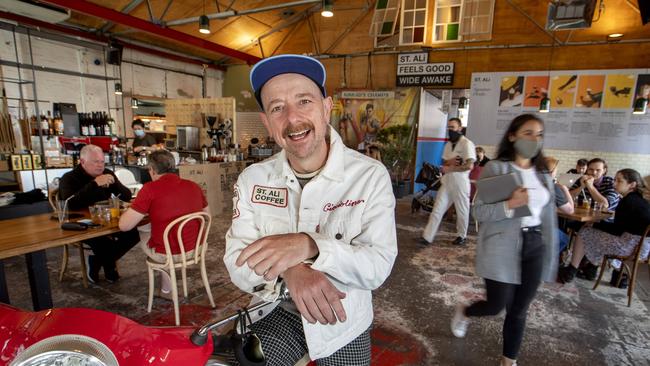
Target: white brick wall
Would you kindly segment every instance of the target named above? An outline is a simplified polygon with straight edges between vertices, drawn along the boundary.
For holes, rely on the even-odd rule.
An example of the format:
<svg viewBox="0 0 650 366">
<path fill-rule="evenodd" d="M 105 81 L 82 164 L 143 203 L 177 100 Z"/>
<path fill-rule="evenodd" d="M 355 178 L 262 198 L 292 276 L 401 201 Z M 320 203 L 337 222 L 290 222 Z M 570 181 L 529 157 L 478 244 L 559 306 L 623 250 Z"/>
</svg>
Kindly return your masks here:
<svg viewBox="0 0 650 366">
<path fill-rule="evenodd" d="M 242 149 L 246 149 L 250 143 L 251 138 L 257 137 L 261 143 L 265 142 L 268 133 L 261 120 L 260 113 L 258 112 L 237 112 L 237 124 L 235 141 L 240 144 Z"/>
<path fill-rule="evenodd" d="M 583 158 L 589 160 L 596 157 L 604 159 L 608 165 L 608 175 L 612 176 L 619 170 L 625 168 L 631 168 L 637 170 L 646 180 L 650 186 L 650 154 L 634 154 L 591 151 L 581 151 L 550 149 L 544 149 L 545 155 L 554 157 L 559 159 L 559 167 L 558 171 L 562 173 L 574 168 L 577 160 Z M 481 145 L 486 151 L 487 157 L 492 158 L 496 155 L 496 146 Z"/>
</svg>

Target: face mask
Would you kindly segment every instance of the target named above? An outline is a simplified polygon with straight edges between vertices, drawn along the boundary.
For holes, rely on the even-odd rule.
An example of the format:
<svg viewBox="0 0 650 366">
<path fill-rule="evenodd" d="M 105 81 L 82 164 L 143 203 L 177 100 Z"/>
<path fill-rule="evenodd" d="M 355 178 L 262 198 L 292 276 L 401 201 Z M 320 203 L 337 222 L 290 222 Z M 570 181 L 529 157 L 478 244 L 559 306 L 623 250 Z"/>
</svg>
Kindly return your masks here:
<svg viewBox="0 0 650 366">
<path fill-rule="evenodd" d="M 522 157 L 528 159 L 534 158 L 540 151 L 542 149 L 543 143 L 542 141 L 534 140 L 521 139 L 517 139 L 514 143 L 514 148 L 517 153 Z"/>
<path fill-rule="evenodd" d="M 143 130 L 134 130 L 134 134 L 138 137 L 142 137 L 145 136 L 145 131 Z"/>
<path fill-rule="evenodd" d="M 448 130 L 448 132 L 449 140 L 453 143 L 457 142 L 460 138 L 462 135 L 462 134 L 456 131 Z"/>
</svg>

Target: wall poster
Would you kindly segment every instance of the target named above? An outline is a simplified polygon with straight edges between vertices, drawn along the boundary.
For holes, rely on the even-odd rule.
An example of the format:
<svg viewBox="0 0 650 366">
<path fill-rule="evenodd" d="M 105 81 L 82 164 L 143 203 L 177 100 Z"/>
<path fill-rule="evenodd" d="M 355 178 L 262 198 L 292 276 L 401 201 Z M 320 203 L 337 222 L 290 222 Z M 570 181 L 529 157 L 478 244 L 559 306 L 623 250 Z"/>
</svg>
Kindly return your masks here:
<svg viewBox="0 0 650 366">
<path fill-rule="evenodd" d="M 535 113 L 545 121 L 545 147 L 558 149 L 650 154 L 650 112 L 642 115 L 632 113 L 634 101 L 641 96 L 647 98 L 650 94 L 650 69 L 624 69 L 620 70 L 587 70 L 483 73 L 473 73 L 472 78 L 469 111 L 468 137 L 478 145 L 496 145 L 512 119 L 521 113 Z M 540 101 L 546 97 L 552 101 L 550 113 L 538 113 Z"/>
</svg>

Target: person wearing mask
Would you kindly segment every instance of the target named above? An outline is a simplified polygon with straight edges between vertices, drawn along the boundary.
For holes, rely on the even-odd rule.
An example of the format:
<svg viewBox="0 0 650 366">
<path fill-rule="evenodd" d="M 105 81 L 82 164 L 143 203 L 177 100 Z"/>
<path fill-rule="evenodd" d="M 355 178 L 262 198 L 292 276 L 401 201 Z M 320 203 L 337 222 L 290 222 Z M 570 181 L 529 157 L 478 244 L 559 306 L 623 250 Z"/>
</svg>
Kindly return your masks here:
<svg viewBox="0 0 650 366">
<path fill-rule="evenodd" d="M 505 308 L 506 313 L 503 329 L 503 347 L 501 365 L 509 366 L 515 364 L 523 338 L 528 309 L 536 294 L 541 281 L 555 281 L 558 260 L 557 241 L 557 218 L 553 182 L 547 171 L 542 150 L 544 125 L 539 118 L 531 114 L 518 115 L 511 123 L 498 146 L 497 158 L 490 161 L 482 171 L 481 179 L 514 173 L 520 177 L 522 186 L 513 191 L 508 200 L 489 204 L 482 201 L 480 192 L 474 204 L 474 215 L 480 223 L 480 227 L 476 257 L 476 273 L 485 280 L 487 299 L 475 302 L 469 306 L 458 305 L 451 322 L 451 331 L 457 337 L 465 337 L 471 317 L 498 315 Z"/>
<path fill-rule="evenodd" d="M 587 172 L 588 160 L 586 159 L 579 159 L 576 164 L 576 167 L 567 171 L 567 174 L 579 174 L 583 175 Z"/>
<path fill-rule="evenodd" d="M 157 145 L 155 137 L 145 132 L 145 125 L 143 121 L 139 119 L 137 119 L 132 122 L 132 129 L 134 133 L 134 139 L 132 144 L 133 150 L 136 153 L 156 148 L 159 145 Z"/>
<path fill-rule="evenodd" d="M 59 199 L 68 200 L 68 208 L 72 210 L 86 209 L 100 201 L 106 201 L 113 195 L 126 202 L 131 201 L 132 192 L 120 182 L 112 171 L 105 168 L 104 154 L 100 147 L 90 144 L 83 147 L 80 152 L 80 164 L 71 171 L 63 175 L 59 184 Z M 112 283 L 118 281 L 120 276 L 116 268 L 116 262 L 134 246 L 139 242 L 139 232 L 135 229 L 125 232 L 84 240 L 84 243 L 91 247 L 94 254 L 88 256 L 87 275 L 90 282 L 95 283 L 99 281 L 99 272 L 103 267 L 106 280 Z"/>
<path fill-rule="evenodd" d="M 483 167 L 491 160 L 486 156 L 485 151 L 482 147 L 478 146 L 477 148 L 476 146 L 476 153 L 477 159 L 475 163 L 477 165 L 480 167 Z"/>
<path fill-rule="evenodd" d="M 573 281 L 581 261 L 585 256 L 596 271 L 604 255 L 609 254 L 624 256 L 630 255 L 635 248 L 644 232 L 650 223 L 650 203 L 643 197 L 647 190 L 640 174 L 632 169 L 622 169 L 615 175 L 615 190 L 623 196 L 616 209 L 613 222 L 604 222 L 596 223 L 591 227 L 585 226 L 578 233 L 574 246 L 570 265 L 561 269 L 558 275 L 559 282 L 566 283 Z M 641 259 L 647 258 L 650 247 L 650 238 L 647 238 L 642 248 Z M 617 268 L 612 275 L 612 283 L 616 283 L 621 272 Z"/>
<path fill-rule="evenodd" d="M 325 67 L 317 60 L 308 56 L 286 54 L 267 58 L 257 63 L 251 71 L 250 80 L 257 101 L 262 110 L 261 121 L 283 151 L 264 161 L 250 166 L 239 175 L 234 190 L 232 224 L 226 235 L 224 262 L 234 284 L 242 290 L 274 303 L 285 285 L 292 299 L 279 301 L 276 307 L 250 327 L 259 338 L 269 365 L 293 365 L 307 353 L 319 365 L 369 365 L 371 360 L 370 328 L 373 320 L 372 292 L 384 282 L 390 273 L 397 254 L 395 219 L 395 203 L 390 176 L 383 164 L 346 147 L 333 127 L 329 125 L 333 101 L 325 92 Z"/>
<path fill-rule="evenodd" d="M 570 192 L 572 197 L 578 197 L 582 196 L 583 199 L 593 200 L 600 203 L 603 208 L 614 211 L 620 198 L 614 187 L 614 180 L 611 176 L 607 176 L 607 164 L 602 158 L 595 158 L 588 161 L 586 174 L 572 186 Z"/>
<path fill-rule="evenodd" d="M 454 245 L 465 245 L 469 219 L 470 197 L 470 180 L 469 175 L 474 165 L 476 158 L 475 146 L 470 140 L 461 134 L 462 125 L 459 118 L 451 118 L 447 124 L 447 128 L 449 140 L 444 146 L 441 185 L 436 195 L 435 203 L 419 243 L 425 245 L 430 245 L 433 241 L 437 232 L 443 216 L 453 202 L 457 216 L 456 224 L 457 236 L 453 242 Z"/>
</svg>

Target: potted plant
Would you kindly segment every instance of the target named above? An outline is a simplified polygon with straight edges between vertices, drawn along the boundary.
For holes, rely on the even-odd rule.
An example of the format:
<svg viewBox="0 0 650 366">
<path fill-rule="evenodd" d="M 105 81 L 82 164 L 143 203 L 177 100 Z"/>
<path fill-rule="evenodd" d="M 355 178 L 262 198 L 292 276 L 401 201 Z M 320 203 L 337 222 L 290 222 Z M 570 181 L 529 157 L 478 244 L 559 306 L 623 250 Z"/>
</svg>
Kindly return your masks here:
<svg viewBox="0 0 650 366">
<path fill-rule="evenodd" d="M 414 151 L 413 134 L 413 127 L 406 124 L 400 124 L 384 128 L 379 131 L 377 135 L 377 140 L 380 148 L 382 161 L 387 168 L 393 181 L 393 188 L 396 198 L 400 198 L 408 194 L 410 190 L 411 163 Z"/>
</svg>

